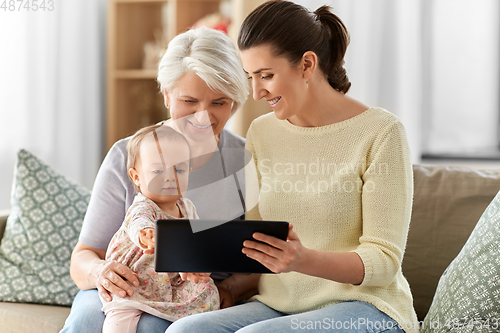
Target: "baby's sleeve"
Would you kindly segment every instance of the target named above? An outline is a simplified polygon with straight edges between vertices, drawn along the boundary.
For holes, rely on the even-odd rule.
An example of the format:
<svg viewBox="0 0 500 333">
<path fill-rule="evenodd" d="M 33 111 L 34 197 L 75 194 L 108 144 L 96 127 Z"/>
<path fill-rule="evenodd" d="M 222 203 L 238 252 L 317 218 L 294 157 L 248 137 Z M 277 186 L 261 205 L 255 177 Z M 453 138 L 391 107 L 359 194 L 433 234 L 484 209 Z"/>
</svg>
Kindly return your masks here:
<svg viewBox="0 0 500 333">
<path fill-rule="evenodd" d="M 183 200 L 184 206 L 186 210 L 188 220 L 189 219 L 199 219 L 196 208 L 192 201 L 191 200 L 187 198 L 186 198 L 181 199 Z"/>
<path fill-rule="evenodd" d="M 127 216 L 128 223 L 126 223 L 126 231 L 129 236 L 130 240 L 137 246 L 143 249 L 146 249 L 140 245 L 139 236 L 141 230 L 148 228 L 155 228 L 156 214 L 154 208 L 150 205 L 146 203 L 141 203 L 137 205 L 132 207 L 131 206 L 131 210 Z"/>
</svg>

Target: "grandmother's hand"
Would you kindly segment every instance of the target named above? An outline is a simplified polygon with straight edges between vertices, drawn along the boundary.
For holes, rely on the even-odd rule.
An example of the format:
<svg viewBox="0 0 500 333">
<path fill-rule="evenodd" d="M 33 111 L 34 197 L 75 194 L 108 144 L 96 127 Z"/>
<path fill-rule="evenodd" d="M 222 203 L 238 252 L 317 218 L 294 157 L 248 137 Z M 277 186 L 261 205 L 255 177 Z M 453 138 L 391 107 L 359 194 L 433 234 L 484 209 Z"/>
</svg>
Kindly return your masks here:
<svg viewBox="0 0 500 333">
<path fill-rule="evenodd" d="M 235 301 L 234 297 L 230 291 L 225 287 L 220 284 L 217 286 L 219 294 L 220 304 L 220 308 L 222 309 L 234 306 L 235 305 Z"/>
<path fill-rule="evenodd" d="M 293 229 L 293 225 L 289 223 L 289 230 L 287 240 L 284 241 L 275 237 L 259 233 L 254 233 L 253 238 L 259 242 L 247 240 L 242 244 L 244 245 L 242 252 L 248 256 L 248 257 L 258 261 L 274 273 L 282 273 L 294 271 L 298 271 L 305 260 L 305 252 L 306 248 L 302 245 L 297 234 Z"/>
<path fill-rule="evenodd" d="M 126 280 L 136 287 L 139 287 L 139 281 L 135 273 L 128 267 L 115 261 L 103 261 L 98 264 L 95 267 L 93 274 L 96 278 L 96 286 L 100 296 L 106 301 L 108 302 L 112 300 L 110 294 L 114 294 L 120 297 L 132 296 L 134 292 L 131 286 L 126 281 Z"/>
</svg>

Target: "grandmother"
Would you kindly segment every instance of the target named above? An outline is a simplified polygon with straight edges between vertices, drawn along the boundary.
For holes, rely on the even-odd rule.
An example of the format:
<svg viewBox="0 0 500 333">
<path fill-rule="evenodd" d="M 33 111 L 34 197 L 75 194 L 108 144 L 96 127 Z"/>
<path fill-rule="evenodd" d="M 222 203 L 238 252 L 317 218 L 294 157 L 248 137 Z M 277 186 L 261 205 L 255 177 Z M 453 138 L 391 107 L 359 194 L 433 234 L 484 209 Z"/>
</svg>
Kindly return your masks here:
<svg viewBox="0 0 500 333">
<path fill-rule="evenodd" d="M 166 107 L 170 110 L 171 118 L 167 123 L 182 119 L 183 132 L 194 142 L 200 133 L 212 133 L 219 152 L 244 150 L 245 140 L 223 128 L 231 116 L 245 101 L 249 92 L 248 81 L 234 43 L 223 33 L 209 28 L 199 28 L 187 31 L 177 36 L 169 43 L 168 48 L 159 65 L 157 79 L 164 97 Z M 70 313 L 62 332 L 100 332 L 105 319 L 99 295 L 104 299 L 110 299 L 110 293 L 123 296 L 133 294 L 130 284 L 138 286 L 138 280 L 132 271 L 123 264 L 104 261 L 106 249 L 113 234 L 118 230 L 135 195 L 134 186 L 128 177 L 126 145 L 130 138 L 125 138 L 115 143 L 107 154 L 97 175 L 79 239 L 71 258 L 71 276 L 80 290 L 75 299 Z M 222 157 L 217 153 L 203 154 L 203 145 L 193 145 L 193 155 L 198 156 L 195 167 L 190 176 L 189 188 L 185 196 L 193 201 L 201 218 L 223 218 L 228 220 L 238 217 L 242 212 L 241 202 L 220 180 L 244 167 L 243 154 L 224 154 L 222 167 Z M 137 332 L 164 332 L 171 322 L 144 313 L 139 322 Z M 233 305 L 238 298 L 226 290 L 223 282 L 219 288 L 222 307 Z M 206 188 L 217 192 L 217 196 L 206 194 Z M 217 283 L 226 276 L 214 276 Z"/>
</svg>

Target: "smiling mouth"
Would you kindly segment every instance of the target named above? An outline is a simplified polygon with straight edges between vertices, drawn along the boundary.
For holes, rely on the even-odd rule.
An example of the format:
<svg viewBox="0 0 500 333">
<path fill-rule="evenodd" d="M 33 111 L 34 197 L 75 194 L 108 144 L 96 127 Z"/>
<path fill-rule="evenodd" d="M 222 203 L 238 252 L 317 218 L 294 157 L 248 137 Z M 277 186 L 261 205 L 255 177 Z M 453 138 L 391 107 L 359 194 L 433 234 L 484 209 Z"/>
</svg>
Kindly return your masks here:
<svg viewBox="0 0 500 333">
<path fill-rule="evenodd" d="M 275 106 L 281 99 L 281 97 L 276 97 L 276 98 L 269 100 L 268 101 L 271 107 Z"/>
<path fill-rule="evenodd" d="M 199 125 L 194 123 L 190 121 L 187 121 L 194 127 L 200 129 L 206 129 L 211 127 L 212 126 L 211 124 L 205 125 Z"/>
</svg>

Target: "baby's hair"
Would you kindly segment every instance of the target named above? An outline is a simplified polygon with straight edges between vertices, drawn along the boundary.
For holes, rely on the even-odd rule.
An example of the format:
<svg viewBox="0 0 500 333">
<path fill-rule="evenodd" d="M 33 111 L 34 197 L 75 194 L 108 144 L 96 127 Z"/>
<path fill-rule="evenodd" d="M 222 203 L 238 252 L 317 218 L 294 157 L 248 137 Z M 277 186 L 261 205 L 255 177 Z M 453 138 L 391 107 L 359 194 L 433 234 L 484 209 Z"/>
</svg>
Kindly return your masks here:
<svg viewBox="0 0 500 333">
<path fill-rule="evenodd" d="M 127 171 L 135 167 L 137 160 L 140 156 L 140 148 L 141 144 L 145 138 L 149 135 L 154 136 L 159 140 L 164 138 L 168 140 L 176 140 L 185 142 L 187 144 L 189 151 L 189 155 L 191 159 L 190 145 L 184 135 L 171 127 L 161 124 L 155 124 L 140 129 L 132 136 L 127 145 L 127 151 L 128 155 L 127 160 Z M 136 189 L 139 193 L 139 189 L 136 185 Z M 191 164 L 190 160 L 188 164 Z"/>
</svg>

